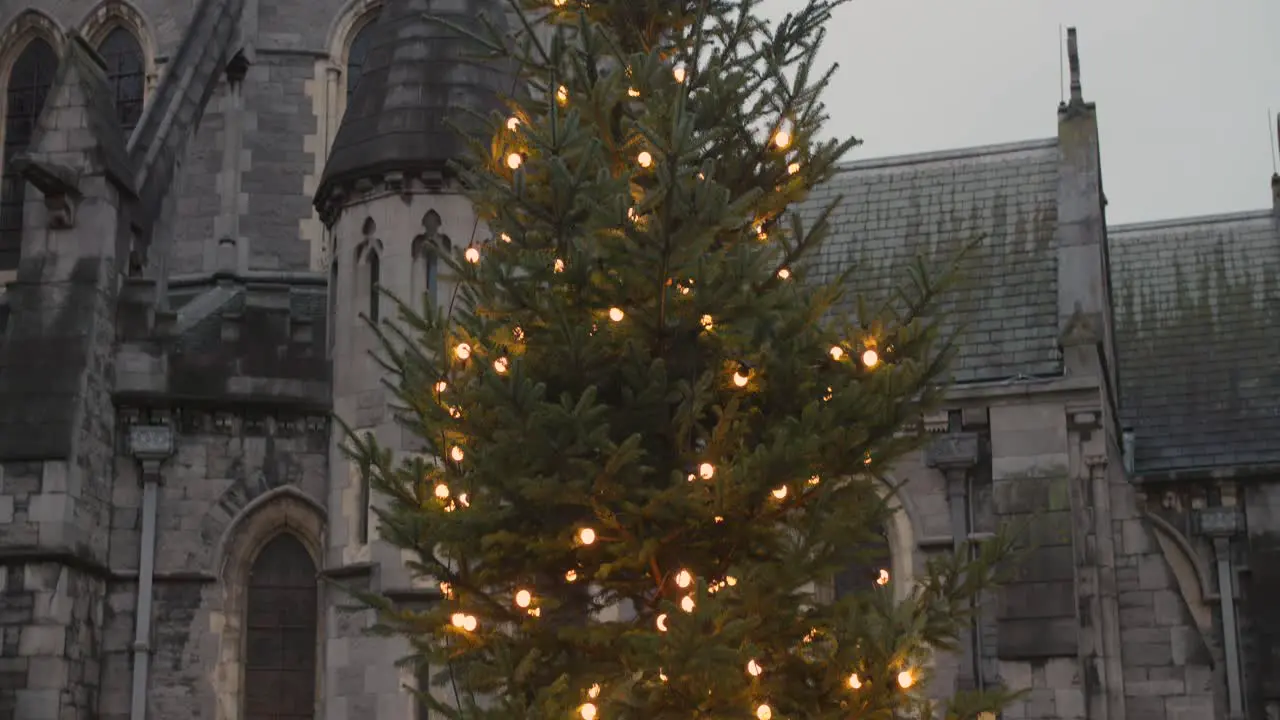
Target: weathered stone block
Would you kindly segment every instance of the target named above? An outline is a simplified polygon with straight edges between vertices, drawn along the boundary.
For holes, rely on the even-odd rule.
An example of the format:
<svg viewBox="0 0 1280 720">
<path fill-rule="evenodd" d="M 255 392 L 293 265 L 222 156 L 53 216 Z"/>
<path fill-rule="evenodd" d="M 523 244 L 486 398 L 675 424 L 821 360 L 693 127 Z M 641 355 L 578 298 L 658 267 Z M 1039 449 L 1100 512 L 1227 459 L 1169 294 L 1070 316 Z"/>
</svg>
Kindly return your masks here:
<svg viewBox="0 0 1280 720">
<path fill-rule="evenodd" d="M 1127 665 L 1149 667 L 1170 665 L 1173 661 L 1170 643 L 1148 643 L 1129 645 L 1124 647 L 1124 659 Z"/>
<path fill-rule="evenodd" d="M 60 720 L 59 691 L 47 689 L 24 689 L 15 691 L 15 717 L 24 720 Z"/>
<path fill-rule="evenodd" d="M 67 628 L 50 625 L 29 625 L 22 628 L 18 648 L 18 654 L 24 656 L 62 656 L 66 651 Z"/>
</svg>

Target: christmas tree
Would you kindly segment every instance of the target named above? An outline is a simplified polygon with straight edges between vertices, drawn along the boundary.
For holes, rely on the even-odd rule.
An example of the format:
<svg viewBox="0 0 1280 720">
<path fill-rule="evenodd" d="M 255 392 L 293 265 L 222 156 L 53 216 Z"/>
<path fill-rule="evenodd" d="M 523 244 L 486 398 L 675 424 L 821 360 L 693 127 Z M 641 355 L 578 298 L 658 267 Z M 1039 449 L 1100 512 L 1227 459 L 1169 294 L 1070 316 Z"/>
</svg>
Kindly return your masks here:
<svg viewBox="0 0 1280 720">
<path fill-rule="evenodd" d="M 440 600 L 431 611 L 407 610 L 374 595 L 384 630 L 408 638 L 416 661 L 428 661 L 446 702 L 425 698 L 444 717 L 581 720 L 882 718 L 933 712 L 921 698 L 930 653 L 950 648 L 977 595 L 989 586 L 1007 542 L 992 542 L 976 558 L 936 558 L 906 592 L 895 593 L 887 571 L 833 600 L 825 589 L 883 529 L 892 509 L 877 488 L 881 471 L 921 445 L 920 418 L 941 399 L 950 348 L 935 310 L 945 281 L 922 265 L 886 303 L 862 302 L 853 317 L 832 310 L 859 280 L 852 270 L 827 287 L 805 280 L 829 227 L 822 219 L 806 228 L 791 211 L 857 141 L 822 140 L 824 90 L 833 72 L 815 69 L 815 56 L 837 0 L 816 0 L 774 25 L 761 19 L 755 0 L 515 0 L 522 24 L 517 33 L 474 38 L 521 71 L 508 106 L 458 171 L 489 237 L 444 257 L 459 281 L 448 302 L 402 305 L 398 321 L 383 325 L 383 358 L 405 424 L 421 442 L 421 452 L 405 462 L 366 438 L 352 436 L 349 452 L 377 494 L 380 538 L 411 553 L 412 571 L 439 584 Z M 947 717 L 972 717 L 1003 702 L 998 695 L 955 697 Z"/>
</svg>

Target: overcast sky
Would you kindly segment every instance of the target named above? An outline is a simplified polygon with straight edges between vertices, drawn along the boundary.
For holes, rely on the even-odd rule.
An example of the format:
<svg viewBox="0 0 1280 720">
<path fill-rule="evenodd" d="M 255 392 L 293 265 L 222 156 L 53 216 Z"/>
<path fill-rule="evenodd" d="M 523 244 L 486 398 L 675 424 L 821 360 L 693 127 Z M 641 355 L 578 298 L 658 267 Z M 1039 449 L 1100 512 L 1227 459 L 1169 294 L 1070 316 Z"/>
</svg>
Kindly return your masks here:
<svg viewBox="0 0 1280 720">
<path fill-rule="evenodd" d="M 861 137 L 866 142 L 848 157 L 867 158 L 1056 136 L 1056 108 L 1060 99 L 1058 26 L 1077 26 L 1084 97 L 1098 104 L 1108 219 L 1112 224 L 1271 208 L 1269 178 L 1273 170 L 1274 112 L 1280 112 L 1280 0 L 854 0 L 840 9 L 829 30 L 823 60 L 841 64 L 827 98 L 833 135 Z M 764 0 L 772 17 L 801 6 L 803 0 Z"/>
</svg>

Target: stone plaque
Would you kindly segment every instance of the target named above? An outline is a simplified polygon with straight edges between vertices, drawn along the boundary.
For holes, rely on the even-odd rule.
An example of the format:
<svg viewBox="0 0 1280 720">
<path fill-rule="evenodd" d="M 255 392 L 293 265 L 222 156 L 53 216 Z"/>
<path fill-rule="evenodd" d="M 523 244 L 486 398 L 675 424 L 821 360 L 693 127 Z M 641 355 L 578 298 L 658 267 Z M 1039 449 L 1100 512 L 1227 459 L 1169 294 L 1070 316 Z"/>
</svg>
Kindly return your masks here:
<svg viewBox="0 0 1280 720">
<path fill-rule="evenodd" d="M 950 467 L 969 467 L 976 464 L 979 458 L 979 439 L 976 433 L 960 432 L 962 433 L 948 433 L 935 436 L 926 449 L 926 459 L 929 466 L 937 468 Z"/>
<path fill-rule="evenodd" d="M 129 445 L 131 453 L 135 456 L 162 457 L 167 457 L 173 453 L 173 433 L 171 427 L 160 425 L 134 425 L 129 428 Z"/>
<path fill-rule="evenodd" d="M 1205 535 L 1216 536 L 1227 536 L 1235 534 L 1239 529 L 1239 514 L 1235 507 L 1211 507 L 1202 509 L 1197 512 L 1197 520 L 1200 532 Z"/>
</svg>

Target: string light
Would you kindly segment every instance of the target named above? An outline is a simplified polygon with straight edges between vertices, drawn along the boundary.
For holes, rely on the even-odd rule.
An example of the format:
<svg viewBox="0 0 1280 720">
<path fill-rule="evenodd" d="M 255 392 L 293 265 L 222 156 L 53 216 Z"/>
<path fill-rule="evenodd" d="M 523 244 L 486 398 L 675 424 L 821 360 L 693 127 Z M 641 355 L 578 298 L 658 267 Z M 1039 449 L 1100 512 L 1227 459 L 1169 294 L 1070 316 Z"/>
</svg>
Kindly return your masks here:
<svg viewBox="0 0 1280 720">
<path fill-rule="evenodd" d="M 714 329 L 714 322 L 713 317 L 709 314 L 703 314 L 700 319 L 700 324 L 705 330 L 710 331 Z"/>
<path fill-rule="evenodd" d="M 453 599 L 453 592 L 452 587 L 449 582 L 441 581 L 439 584 L 439 588 L 442 595 L 447 599 Z"/>
<path fill-rule="evenodd" d="M 521 608 L 528 608 L 532 602 L 532 593 L 526 589 L 520 589 L 515 595 L 514 600 L 516 605 Z"/>
<path fill-rule="evenodd" d="M 681 601 L 680 605 L 682 610 L 687 613 L 692 613 L 695 608 L 695 603 L 692 596 L 685 596 Z"/>
<path fill-rule="evenodd" d="M 500 234 L 500 239 L 505 243 L 511 243 L 512 239 L 509 234 L 504 232 Z"/>
<path fill-rule="evenodd" d="M 862 682 L 859 677 L 857 673 L 852 673 L 849 677 L 847 681 L 848 686 L 852 689 L 856 690 L 862 688 Z"/>
<path fill-rule="evenodd" d="M 465 456 L 465 453 L 462 447 L 455 445 L 450 451 L 451 458 L 456 462 L 462 462 Z"/>
<path fill-rule="evenodd" d="M 640 98 L 640 91 L 634 87 L 628 88 L 628 95 L 633 98 Z"/>
<path fill-rule="evenodd" d="M 494 370 L 499 374 L 505 374 L 509 368 L 509 359 L 505 357 L 500 357 L 494 360 L 493 365 Z"/>
<path fill-rule="evenodd" d="M 749 383 L 750 377 L 750 369 L 744 364 L 740 364 L 732 378 L 734 385 L 740 388 L 744 387 Z"/>
<path fill-rule="evenodd" d="M 593 544 L 596 540 L 596 532 L 590 527 L 580 529 L 577 535 L 578 542 L 582 545 L 589 546 Z"/>
<path fill-rule="evenodd" d="M 434 389 L 436 393 L 443 393 L 448 389 L 448 385 L 447 380 L 441 379 L 434 385 Z"/>
<path fill-rule="evenodd" d="M 562 105 L 567 103 L 569 98 L 569 92 L 566 86 L 560 85 L 556 92 L 556 99 Z"/>
<path fill-rule="evenodd" d="M 799 172 L 801 168 L 800 163 L 796 162 L 793 162 L 788 165 L 788 173 L 793 175 Z"/>
<path fill-rule="evenodd" d="M 508 130 L 513 132 L 516 131 L 520 124 L 520 121 L 518 117 L 512 116 L 507 121 L 506 126 Z"/>
<path fill-rule="evenodd" d="M 884 569 L 880 569 L 876 581 L 877 584 L 881 586 L 887 585 L 890 580 L 890 574 L 888 570 Z"/>
<path fill-rule="evenodd" d="M 649 168 L 653 162 L 653 158 L 651 153 L 647 151 L 641 151 L 637 157 L 637 161 L 640 166 L 644 168 Z"/>
<path fill-rule="evenodd" d="M 660 632 L 668 632 L 667 621 L 667 613 L 662 613 L 657 616 L 655 620 L 655 625 Z"/>
<path fill-rule="evenodd" d="M 692 584 L 693 578 L 692 574 L 687 569 L 682 569 L 676 576 L 675 581 L 678 587 L 683 588 L 687 588 Z"/>
<path fill-rule="evenodd" d="M 863 365 L 869 369 L 877 366 L 880 361 L 879 355 L 875 349 L 869 348 L 862 353 L 861 358 Z"/>
<path fill-rule="evenodd" d="M 784 267 L 777 271 L 777 277 L 783 280 L 788 280 L 791 276 L 791 272 L 788 268 Z"/>
<path fill-rule="evenodd" d="M 458 497 L 458 502 L 461 506 L 465 508 L 469 507 L 469 502 L 467 493 L 461 493 Z"/>
<path fill-rule="evenodd" d="M 451 621 L 454 626 L 468 632 L 474 632 L 478 626 L 478 620 L 474 616 L 462 613 L 456 613 L 451 617 Z"/>
<path fill-rule="evenodd" d="M 448 413 L 452 419 L 460 419 L 462 415 L 460 408 L 456 406 L 448 406 Z"/>
<path fill-rule="evenodd" d="M 829 349 L 829 354 L 832 359 L 838 361 L 842 359 L 845 353 L 844 349 L 838 345 L 834 345 Z"/>
<path fill-rule="evenodd" d="M 579 713 L 582 720 L 594 720 L 597 716 L 597 709 L 594 703 L 588 702 L 580 706 Z"/>
<path fill-rule="evenodd" d="M 673 77 L 678 84 L 683 84 L 687 77 L 687 73 L 686 68 L 682 65 L 676 65 L 673 69 Z"/>
<path fill-rule="evenodd" d="M 704 462 L 699 465 L 699 476 L 705 480 L 709 480 L 713 478 L 715 473 L 715 466 L 708 462 Z"/>
<path fill-rule="evenodd" d="M 784 485 L 772 490 L 772 494 L 776 499 L 781 500 L 787 496 L 788 492 L 788 488 Z"/>
<path fill-rule="evenodd" d="M 447 499 L 450 495 L 450 490 L 448 486 L 442 482 L 434 486 L 434 494 L 437 499 Z"/>
<path fill-rule="evenodd" d="M 571 583 L 577 582 L 578 575 L 576 570 L 571 569 L 565 572 L 564 578 L 566 582 Z"/>
<path fill-rule="evenodd" d="M 466 360 L 471 356 L 472 350 L 471 346 L 466 343 L 459 343 L 455 348 L 454 353 L 457 358 L 461 360 Z"/>
<path fill-rule="evenodd" d="M 773 716 L 771 707 L 767 704 L 760 704 L 756 709 L 756 716 L 757 720 L 770 720 Z"/>
<path fill-rule="evenodd" d="M 790 145 L 792 140 L 791 134 L 786 128 L 782 128 L 776 131 L 772 139 L 773 144 L 780 150 L 784 150 Z"/>
<path fill-rule="evenodd" d="M 808 481 L 809 485 L 814 485 L 814 486 L 818 485 L 821 481 L 820 476 L 814 474 Z"/>
<path fill-rule="evenodd" d="M 522 341 L 524 338 L 524 332 L 521 326 L 515 326 L 512 331 L 513 338 L 517 341 Z"/>
<path fill-rule="evenodd" d="M 747 665 L 747 670 L 748 674 L 754 677 L 759 677 L 763 672 L 763 667 L 754 659 L 750 659 Z"/>
<path fill-rule="evenodd" d="M 726 576 L 725 583 L 729 586 L 736 586 L 738 580 L 733 576 Z"/>
<path fill-rule="evenodd" d="M 553 264 L 553 271 L 556 273 L 562 273 L 565 268 L 565 264 L 562 259 L 556 258 Z"/>
<path fill-rule="evenodd" d="M 513 170 L 519 169 L 523 165 L 524 158 L 522 154 L 517 152 L 513 152 L 508 154 L 506 161 L 508 167 Z"/>
<path fill-rule="evenodd" d="M 464 251 L 464 256 L 467 261 L 473 264 L 477 264 L 480 262 L 481 256 L 479 249 L 474 246 L 470 246 Z"/>
<path fill-rule="evenodd" d="M 589 688 L 588 693 L 588 697 L 592 699 L 597 699 L 601 691 L 601 687 L 597 682 Z"/>
<path fill-rule="evenodd" d="M 897 682 L 902 689 L 908 689 L 914 684 L 915 678 L 910 670 L 903 670 L 897 674 Z"/>
</svg>

